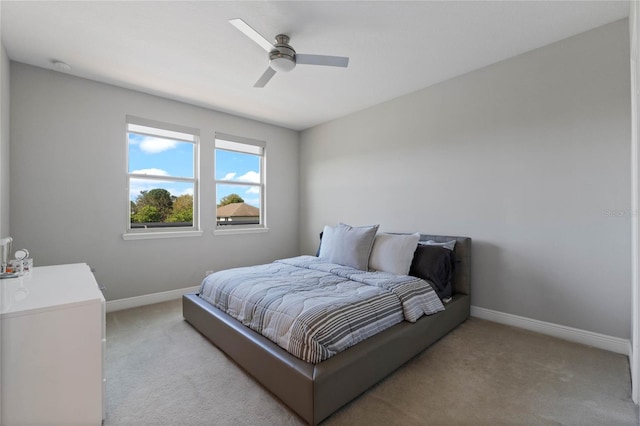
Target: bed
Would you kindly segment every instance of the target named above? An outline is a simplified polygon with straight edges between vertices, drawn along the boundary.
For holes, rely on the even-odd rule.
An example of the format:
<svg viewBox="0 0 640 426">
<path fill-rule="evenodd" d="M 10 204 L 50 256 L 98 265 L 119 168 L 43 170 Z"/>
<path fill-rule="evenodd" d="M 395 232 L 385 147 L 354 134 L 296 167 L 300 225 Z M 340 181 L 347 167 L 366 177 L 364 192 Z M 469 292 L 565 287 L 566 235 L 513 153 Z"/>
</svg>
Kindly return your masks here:
<svg viewBox="0 0 640 426">
<path fill-rule="evenodd" d="M 453 292 L 443 311 L 427 316 L 423 316 L 413 323 L 403 321 L 361 342 L 318 363 L 309 363 L 289 353 L 272 341 L 252 330 L 195 294 L 183 295 L 183 317 L 193 326 L 308 423 L 316 425 L 347 403 L 361 394 L 469 318 L 470 301 L 471 239 L 467 237 L 444 236 L 420 234 L 420 241 L 433 241 L 439 243 L 456 240 L 454 251 L 456 263 L 452 281 Z"/>
</svg>

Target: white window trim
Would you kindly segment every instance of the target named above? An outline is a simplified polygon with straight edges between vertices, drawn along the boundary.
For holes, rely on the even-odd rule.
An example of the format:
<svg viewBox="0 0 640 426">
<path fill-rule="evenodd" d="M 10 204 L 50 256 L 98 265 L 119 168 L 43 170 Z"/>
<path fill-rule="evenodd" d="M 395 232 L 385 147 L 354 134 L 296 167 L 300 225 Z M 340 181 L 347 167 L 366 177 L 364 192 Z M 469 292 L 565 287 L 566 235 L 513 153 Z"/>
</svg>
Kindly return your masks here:
<svg viewBox="0 0 640 426">
<path fill-rule="evenodd" d="M 128 196 L 125 231 L 122 235 L 123 240 L 135 240 L 169 238 L 194 237 L 203 235 L 200 225 L 200 175 L 199 171 L 200 153 L 200 130 L 193 128 L 127 115 L 125 123 L 126 161 L 126 189 Z M 192 182 L 194 186 L 194 198 L 193 219 L 191 227 L 139 229 L 132 229 L 130 219 L 131 214 L 130 207 L 130 178 L 141 178 L 147 180 L 186 182 Z M 166 135 L 165 137 L 194 144 L 194 178 L 141 175 L 129 173 L 129 141 L 128 137 L 129 125 L 151 127 L 170 132 L 184 133 L 194 136 L 195 141 L 183 139 L 177 135 Z M 143 134 L 147 133 L 134 130 L 132 133 Z"/>
<path fill-rule="evenodd" d="M 244 228 L 240 225 L 236 225 L 233 229 L 214 229 L 213 232 L 214 235 L 229 235 L 240 234 L 261 233 L 265 233 L 269 231 L 269 228 L 265 227 L 258 227 Z"/>
<path fill-rule="evenodd" d="M 216 165 L 215 150 L 220 149 L 229 151 L 237 151 L 236 150 L 225 148 L 218 148 L 217 140 L 232 142 L 259 147 L 261 151 L 260 155 L 237 150 L 239 152 L 260 156 L 260 184 L 246 182 L 219 180 L 214 178 L 214 186 L 216 193 L 213 201 L 217 200 L 217 184 L 244 186 L 257 186 L 260 190 L 260 224 L 256 225 L 242 225 L 218 226 L 216 217 L 213 233 L 215 235 L 227 235 L 238 234 L 259 233 L 268 232 L 267 222 L 266 205 L 266 142 L 259 140 L 217 132 L 215 132 L 214 149 L 214 170 Z"/>
<path fill-rule="evenodd" d="M 203 235 L 203 231 L 200 230 L 196 231 L 160 231 L 152 230 L 154 231 L 142 232 L 136 232 L 126 233 L 122 235 L 123 240 L 136 240 L 157 239 L 168 238 L 191 237 L 198 237 Z"/>
</svg>

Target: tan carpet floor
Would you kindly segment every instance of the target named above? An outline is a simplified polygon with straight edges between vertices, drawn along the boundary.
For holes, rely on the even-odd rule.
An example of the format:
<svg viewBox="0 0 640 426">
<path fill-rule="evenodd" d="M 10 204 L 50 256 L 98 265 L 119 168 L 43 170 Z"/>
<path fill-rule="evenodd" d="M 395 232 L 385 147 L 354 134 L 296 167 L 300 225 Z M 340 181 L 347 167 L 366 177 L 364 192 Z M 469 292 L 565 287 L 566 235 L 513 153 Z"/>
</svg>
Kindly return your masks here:
<svg viewBox="0 0 640 426">
<path fill-rule="evenodd" d="M 638 408 L 630 399 L 630 377 L 628 360 L 625 356 L 478 319 L 472 318 L 364 394 L 328 418 L 322 425 L 638 425 Z M 107 314 L 106 395 L 106 425 L 300 425 L 304 422 L 183 320 L 180 301 L 171 301 Z"/>
</svg>

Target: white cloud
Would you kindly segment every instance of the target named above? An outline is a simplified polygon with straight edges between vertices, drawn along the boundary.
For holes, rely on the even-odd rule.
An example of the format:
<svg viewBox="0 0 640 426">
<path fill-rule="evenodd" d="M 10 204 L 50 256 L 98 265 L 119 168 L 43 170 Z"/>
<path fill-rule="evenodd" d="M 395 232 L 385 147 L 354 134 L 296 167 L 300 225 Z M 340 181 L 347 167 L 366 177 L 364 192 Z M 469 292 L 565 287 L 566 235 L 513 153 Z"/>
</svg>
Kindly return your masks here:
<svg viewBox="0 0 640 426">
<path fill-rule="evenodd" d="M 140 149 L 145 153 L 150 154 L 154 154 L 162 152 L 176 148 L 178 141 L 168 139 L 164 139 L 151 137 L 145 137 L 140 143 Z"/>
<path fill-rule="evenodd" d="M 238 173 L 234 172 L 227 173 L 224 177 L 223 180 L 231 181 L 235 181 L 255 183 L 260 183 L 260 173 L 253 171 L 249 171 L 243 175 L 236 177 Z"/>
<path fill-rule="evenodd" d="M 153 175 L 160 176 L 169 176 L 168 172 L 162 169 L 154 168 L 149 168 L 147 169 L 143 169 L 135 170 L 130 173 L 134 174 Z"/>
<path fill-rule="evenodd" d="M 258 194 L 260 193 L 260 189 L 257 187 L 248 187 L 250 188 L 246 191 L 244 192 L 247 194 Z"/>
<path fill-rule="evenodd" d="M 258 183 L 260 182 L 260 177 L 259 173 L 252 171 L 250 171 L 245 174 L 239 177 L 238 178 L 237 180 L 245 182 Z"/>
</svg>

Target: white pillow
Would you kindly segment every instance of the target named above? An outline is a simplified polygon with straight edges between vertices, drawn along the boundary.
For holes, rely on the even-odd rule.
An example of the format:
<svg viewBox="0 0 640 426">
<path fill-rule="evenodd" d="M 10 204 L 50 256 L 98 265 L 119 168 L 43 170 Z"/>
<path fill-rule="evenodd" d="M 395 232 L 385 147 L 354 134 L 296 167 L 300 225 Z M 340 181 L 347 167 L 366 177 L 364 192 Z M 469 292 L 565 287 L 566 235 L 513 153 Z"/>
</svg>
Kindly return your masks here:
<svg viewBox="0 0 640 426">
<path fill-rule="evenodd" d="M 421 234 L 417 233 L 408 235 L 399 235 L 378 233 L 375 238 L 369 262 L 370 268 L 378 271 L 382 271 L 400 275 L 408 275 L 413 257 Z"/>
<path fill-rule="evenodd" d="M 456 241 L 457 240 L 453 240 L 445 242 L 440 243 L 433 240 L 430 240 L 426 241 L 420 241 L 419 244 L 426 245 L 440 246 L 450 250 L 453 251 L 455 247 Z"/>
<path fill-rule="evenodd" d="M 326 225 L 323 230 L 319 253 L 318 252 L 318 257 L 324 259 L 329 260 L 331 257 L 331 253 L 334 242 L 334 236 L 336 228 Z"/>
</svg>

